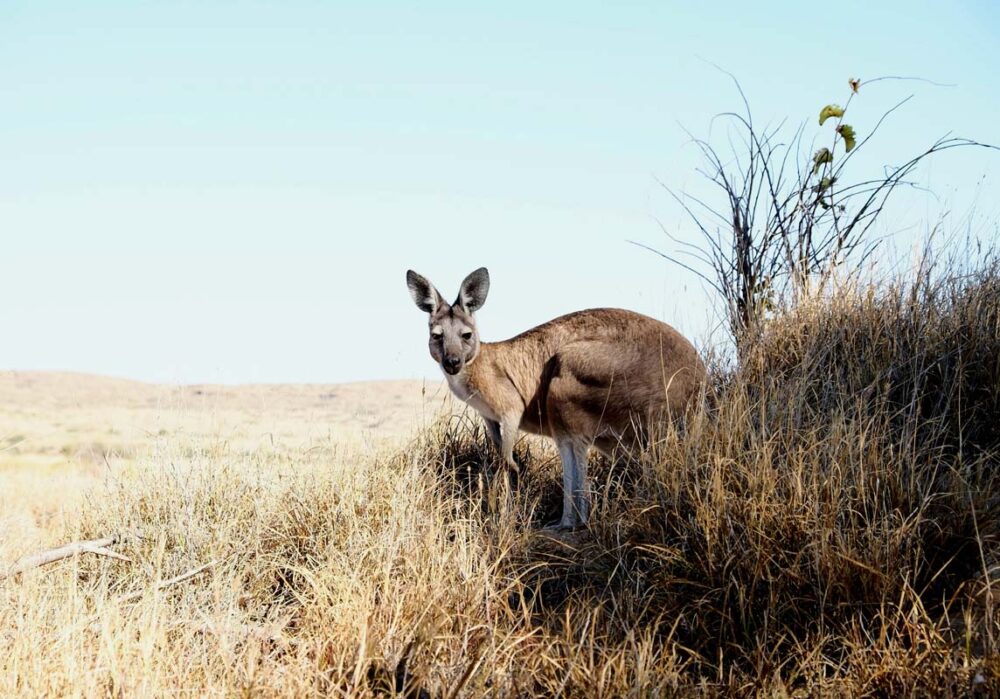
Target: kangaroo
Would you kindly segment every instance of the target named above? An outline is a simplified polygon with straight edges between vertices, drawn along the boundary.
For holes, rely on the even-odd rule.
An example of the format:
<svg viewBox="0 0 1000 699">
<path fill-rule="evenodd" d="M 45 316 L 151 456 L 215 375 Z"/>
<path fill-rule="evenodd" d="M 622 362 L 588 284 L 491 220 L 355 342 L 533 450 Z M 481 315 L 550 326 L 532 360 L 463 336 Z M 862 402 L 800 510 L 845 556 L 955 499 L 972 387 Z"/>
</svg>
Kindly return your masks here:
<svg viewBox="0 0 1000 699">
<path fill-rule="evenodd" d="M 491 284 L 487 268 L 479 268 L 463 280 L 456 302 L 449 304 L 426 278 L 409 269 L 406 282 L 417 308 L 429 314 L 429 351 L 440 366 L 453 393 L 483 416 L 491 440 L 511 469 L 518 469 L 512 454 L 519 430 L 552 438 L 557 445 L 563 468 L 563 511 L 557 529 L 574 529 L 589 522 L 591 503 L 587 474 L 587 453 L 591 445 L 609 454 L 619 446 L 631 451 L 642 445 L 653 420 L 682 416 L 705 376 L 705 368 L 692 344 L 671 326 L 641 314 L 621 309 L 590 309 L 564 315 L 502 342 L 481 342 L 474 315 L 484 304 Z"/>
</svg>

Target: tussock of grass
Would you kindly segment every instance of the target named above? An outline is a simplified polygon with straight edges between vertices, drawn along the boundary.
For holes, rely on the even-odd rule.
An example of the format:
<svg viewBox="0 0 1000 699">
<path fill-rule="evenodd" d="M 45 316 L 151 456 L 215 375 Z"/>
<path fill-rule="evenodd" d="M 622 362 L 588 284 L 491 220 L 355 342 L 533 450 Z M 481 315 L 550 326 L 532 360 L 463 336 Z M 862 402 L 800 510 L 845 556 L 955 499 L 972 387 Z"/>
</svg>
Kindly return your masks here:
<svg viewBox="0 0 1000 699">
<path fill-rule="evenodd" d="M 559 515 L 558 463 L 545 448 L 521 449 L 527 467 L 516 484 L 502 476 L 476 420 L 449 418 L 426 430 L 408 449 L 356 456 L 327 452 L 298 460 L 273 451 L 235 452 L 178 445 L 123 475 L 62 540 L 135 532 L 120 548 L 134 563 L 89 557 L 0 584 L 0 694 L 358 696 L 397 692 L 410 696 L 793 695 L 953 695 L 999 691 L 1000 671 L 992 575 L 999 555 L 996 469 L 1000 446 L 1000 271 L 990 262 L 970 275 L 877 288 L 841 289 L 775 318 L 740 368 L 715 371 L 714 388 L 679 430 L 668 431 L 635 463 L 594 462 L 595 509 L 592 529 L 559 542 L 538 534 L 537 527 Z M 212 559 L 220 563 L 193 580 L 128 602 L 121 598 Z"/>
</svg>

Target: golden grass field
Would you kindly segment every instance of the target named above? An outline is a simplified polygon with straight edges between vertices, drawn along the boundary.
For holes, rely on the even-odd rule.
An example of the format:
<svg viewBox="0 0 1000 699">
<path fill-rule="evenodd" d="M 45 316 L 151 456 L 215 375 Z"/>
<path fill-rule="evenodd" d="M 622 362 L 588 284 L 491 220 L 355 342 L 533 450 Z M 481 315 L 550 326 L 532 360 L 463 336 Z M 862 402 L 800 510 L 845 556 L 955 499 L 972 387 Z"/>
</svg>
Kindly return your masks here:
<svg viewBox="0 0 1000 699">
<path fill-rule="evenodd" d="M 988 261 L 981 269 L 919 282 L 838 289 L 775 314 L 759 337 L 741 347 L 739 363 L 713 363 L 709 385 L 680 430 L 669 427 L 635 460 L 591 459 L 595 506 L 589 528 L 559 538 L 539 530 L 562 506 L 557 460 L 543 442 L 523 440 L 517 449 L 525 467 L 514 483 L 503 475 L 478 418 L 455 408 L 439 384 L 383 383 L 334 386 L 163 387 L 77 375 L 5 373 L 0 382 L 0 564 L 66 542 L 117 537 L 113 557 L 90 552 L 0 580 L 0 696 L 142 697 L 815 696 L 996 696 L 1000 686 L 1000 318 L 1000 265 Z"/>
<path fill-rule="evenodd" d="M 125 469 L 155 460 L 158 454 L 173 451 L 270 452 L 293 456 L 314 453 L 364 453 L 393 444 L 397 445 L 452 406 L 446 388 L 440 382 L 388 381 L 327 385 L 166 386 L 92 375 L 58 372 L 24 372 L 0 371 L 0 533 L 0 561 L 8 560 L 13 553 L 52 541 L 52 520 L 75 516 L 82 500 L 99 494 L 103 483 Z"/>
</svg>

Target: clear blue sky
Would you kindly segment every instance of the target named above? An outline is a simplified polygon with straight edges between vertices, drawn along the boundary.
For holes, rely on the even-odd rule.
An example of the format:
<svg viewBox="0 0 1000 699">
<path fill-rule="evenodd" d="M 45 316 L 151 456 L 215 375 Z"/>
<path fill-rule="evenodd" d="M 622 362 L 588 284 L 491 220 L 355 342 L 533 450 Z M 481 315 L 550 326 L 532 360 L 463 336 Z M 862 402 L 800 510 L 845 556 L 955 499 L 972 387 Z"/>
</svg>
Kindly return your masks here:
<svg viewBox="0 0 1000 699">
<path fill-rule="evenodd" d="M 918 83 L 880 83 L 853 104 L 852 121 L 862 135 L 882 110 L 907 93 L 917 96 L 872 150 L 872 166 L 896 161 L 947 131 L 1000 143 L 1000 10 L 995 2 L 694 3 L 690 2 L 542 3 L 140 2 L 6 0 L 0 11 L 0 369 L 62 369 L 171 382 L 338 381 L 439 375 L 425 349 L 425 320 L 408 298 L 403 275 L 409 266 L 430 277 L 449 298 L 465 273 L 483 264 L 491 268 L 493 289 L 479 321 L 485 339 L 501 339 L 566 311 L 600 305 L 629 307 L 666 320 L 699 338 L 709 327 L 707 291 L 686 273 L 625 242 L 628 238 L 667 246 L 656 220 L 687 240 L 694 234 L 656 182 L 697 190 L 697 158 L 682 127 L 704 135 L 713 114 L 739 106 L 730 83 L 709 61 L 737 73 L 760 120 L 813 120 L 821 105 L 846 98 L 848 76 L 915 75 L 957 86 L 944 89 Z M 897 219 L 904 235 L 947 210 L 998 219 L 1000 159 L 981 152 L 945 155 L 919 174 L 939 195 L 910 198 Z"/>
</svg>

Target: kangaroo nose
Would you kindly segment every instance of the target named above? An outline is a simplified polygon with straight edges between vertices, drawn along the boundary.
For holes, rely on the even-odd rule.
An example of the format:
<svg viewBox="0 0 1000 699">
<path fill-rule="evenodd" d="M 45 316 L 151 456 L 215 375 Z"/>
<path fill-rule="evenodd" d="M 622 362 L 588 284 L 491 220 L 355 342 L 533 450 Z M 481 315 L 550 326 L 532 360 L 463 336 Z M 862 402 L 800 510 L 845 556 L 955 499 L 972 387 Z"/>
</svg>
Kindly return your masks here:
<svg viewBox="0 0 1000 699">
<path fill-rule="evenodd" d="M 461 360 L 457 357 L 446 357 L 443 362 L 445 370 L 452 373 L 458 370 Z"/>
</svg>

